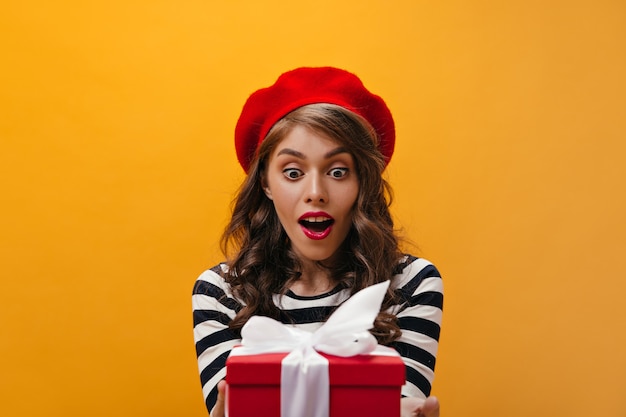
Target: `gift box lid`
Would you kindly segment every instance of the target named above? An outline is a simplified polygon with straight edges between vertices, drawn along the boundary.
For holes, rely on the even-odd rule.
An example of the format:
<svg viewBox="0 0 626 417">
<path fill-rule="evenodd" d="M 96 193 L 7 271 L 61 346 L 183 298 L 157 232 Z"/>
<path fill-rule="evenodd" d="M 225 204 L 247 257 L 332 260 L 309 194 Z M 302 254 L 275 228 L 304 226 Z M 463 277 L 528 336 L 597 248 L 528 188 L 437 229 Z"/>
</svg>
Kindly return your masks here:
<svg viewBox="0 0 626 417">
<path fill-rule="evenodd" d="M 351 357 L 342 357 L 319 353 L 329 360 L 329 378 L 332 386 L 342 385 L 357 386 L 382 386 L 386 385 L 401 386 L 405 381 L 405 366 L 400 356 L 374 355 L 358 355 Z M 226 379 L 228 384 L 255 385 L 280 385 L 281 375 L 281 361 L 288 353 L 267 353 L 254 355 L 230 356 L 227 361 L 227 374 Z"/>
</svg>

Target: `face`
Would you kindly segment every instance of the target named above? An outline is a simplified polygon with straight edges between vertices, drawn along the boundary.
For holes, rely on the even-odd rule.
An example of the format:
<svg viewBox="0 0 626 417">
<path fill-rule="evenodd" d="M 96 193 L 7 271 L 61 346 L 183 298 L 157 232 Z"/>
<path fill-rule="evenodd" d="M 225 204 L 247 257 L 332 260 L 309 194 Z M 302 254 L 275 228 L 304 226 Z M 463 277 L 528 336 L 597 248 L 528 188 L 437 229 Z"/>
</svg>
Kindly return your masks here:
<svg viewBox="0 0 626 417">
<path fill-rule="evenodd" d="M 304 260 L 322 261 L 330 259 L 337 251 L 347 236 L 352 224 L 352 210 L 357 198 L 359 187 L 353 159 L 350 153 L 335 141 L 302 126 L 295 126 L 287 136 L 280 141 L 270 156 L 266 175 L 265 194 L 273 201 L 276 212 L 296 254 Z"/>
</svg>

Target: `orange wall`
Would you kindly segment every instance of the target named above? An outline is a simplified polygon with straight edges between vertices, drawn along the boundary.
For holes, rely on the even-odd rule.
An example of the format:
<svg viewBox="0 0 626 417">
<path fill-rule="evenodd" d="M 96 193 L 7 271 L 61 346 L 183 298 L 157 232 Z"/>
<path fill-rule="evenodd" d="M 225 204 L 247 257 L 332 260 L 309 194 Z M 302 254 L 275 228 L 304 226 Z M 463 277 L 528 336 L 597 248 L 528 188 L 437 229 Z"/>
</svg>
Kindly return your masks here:
<svg viewBox="0 0 626 417">
<path fill-rule="evenodd" d="M 435 392 L 443 401 L 444 416 L 626 416 L 625 262 L 626 98 L 626 6 L 616 1 L 523 2 L 321 1 L 315 3 L 283 1 L 27 1 L 7 1 L 0 16 L 0 186 L 2 199 L 0 222 L 0 416 L 204 416 L 191 334 L 190 291 L 197 274 L 220 259 L 216 242 L 227 217 L 228 204 L 241 177 L 232 146 L 232 131 L 242 103 L 252 90 L 271 83 L 280 72 L 301 65 L 337 65 L 359 73 L 369 87 L 387 100 L 397 119 L 399 144 L 387 173 L 396 190 L 395 214 L 405 233 L 444 273 L 447 296 Z"/>
</svg>

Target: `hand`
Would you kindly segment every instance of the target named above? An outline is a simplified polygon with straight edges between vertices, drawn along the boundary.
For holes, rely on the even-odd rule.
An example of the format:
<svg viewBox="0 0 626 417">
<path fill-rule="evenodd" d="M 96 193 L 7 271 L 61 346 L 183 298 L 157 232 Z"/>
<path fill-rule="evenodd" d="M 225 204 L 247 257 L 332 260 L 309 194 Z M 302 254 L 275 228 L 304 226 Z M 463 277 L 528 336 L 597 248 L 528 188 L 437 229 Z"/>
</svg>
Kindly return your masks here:
<svg viewBox="0 0 626 417">
<path fill-rule="evenodd" d="M 216 403 L 210 413 L 210 417 L 225 417 L 225 395 L 226 381 L 221 379 L 217 386 L 218 391 L 218 395 Z"/>
<path fill-rule="evenodd" d="M 401 399 L 401 417 L 439 417 L 440 413 L 440 408 L 438 399 L 432 396 L 425 399 L 426 400 L 414 397 L 406 397 Z"/>
</svg>

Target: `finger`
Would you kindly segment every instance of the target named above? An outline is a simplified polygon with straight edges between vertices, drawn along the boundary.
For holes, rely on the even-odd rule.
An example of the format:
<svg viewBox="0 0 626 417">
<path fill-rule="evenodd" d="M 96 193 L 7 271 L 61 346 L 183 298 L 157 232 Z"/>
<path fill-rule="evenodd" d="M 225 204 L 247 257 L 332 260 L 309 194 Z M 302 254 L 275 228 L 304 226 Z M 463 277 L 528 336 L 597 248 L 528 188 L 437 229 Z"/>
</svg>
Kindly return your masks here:
<svg viewBox="0 0 626 417">
<path fill-rule="evenodd" d="M 210 413 L 210 417 L 225 417 L 225 395 L 226 381 L 222 380 L 217 384 L 218 394 L 216 403 Z"/>
</svg>

